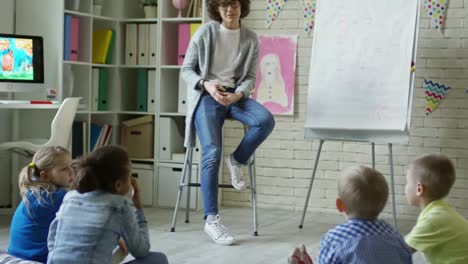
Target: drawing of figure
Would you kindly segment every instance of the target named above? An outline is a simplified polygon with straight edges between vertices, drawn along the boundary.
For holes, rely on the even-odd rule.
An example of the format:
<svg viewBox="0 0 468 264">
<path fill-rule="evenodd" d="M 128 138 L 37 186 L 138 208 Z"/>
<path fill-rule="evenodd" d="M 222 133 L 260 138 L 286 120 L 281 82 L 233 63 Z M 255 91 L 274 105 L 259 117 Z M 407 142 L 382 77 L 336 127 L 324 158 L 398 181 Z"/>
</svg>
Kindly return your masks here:
<svg viewBox="0 0 468 264">
<path fill-rule="evenodd" d="M 9 72 L 13 70 L 13 55 L 11 49 L 10 52 L 4 55 L 2 59 L 2 71 L 5 72 Z"/>
<path fill-rule="evenodd" d="M 285 83 L 282 76 L 281 67 L 279 56 L 273 53 L 269 53 L 263 57 L 260 64 L 261 80 L 258 90 L 257 96 L 256 100 L 261 103 L 268 102 L 274 102 L 279 104 L 285 108 L 288 104 L 288 98 L 286 94 L 286 88 Z"/>
</svg>

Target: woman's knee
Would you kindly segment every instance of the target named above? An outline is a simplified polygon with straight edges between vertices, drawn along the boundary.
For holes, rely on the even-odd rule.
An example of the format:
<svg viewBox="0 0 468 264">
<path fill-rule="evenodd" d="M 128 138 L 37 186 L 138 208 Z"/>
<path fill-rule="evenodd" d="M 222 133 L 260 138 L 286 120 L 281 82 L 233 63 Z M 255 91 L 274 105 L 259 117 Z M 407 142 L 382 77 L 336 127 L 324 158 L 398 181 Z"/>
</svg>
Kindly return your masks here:
<svg viewBox="0 0 468 264">
<path fill-rule="evenodd" d="M 222 149 L 222 147 L 220 146 L 211 145 L 209 146 L 204 147 L 206 148 L 202 148 L 202 158 L 204 162 L 213 163 L 219 163 L 221 159 Z"/>
<path fill-rule="evenodd" d="M 275 122 L 274 117 L 268 110 L 267 112 L 259 121 L 259 123 L 260 127 L 266 131 L 267 131 L 271 132 L 274 128 L 275 126 Z"/>
<path fill-rule="evenodd" d="M 167 258 L 165 254 L 160 252 L 150 252 L 149 256 L 148 257 L 152 262 L 150 263 L 163 264 L 167 264 L 168 262 Z"/>
</svg>

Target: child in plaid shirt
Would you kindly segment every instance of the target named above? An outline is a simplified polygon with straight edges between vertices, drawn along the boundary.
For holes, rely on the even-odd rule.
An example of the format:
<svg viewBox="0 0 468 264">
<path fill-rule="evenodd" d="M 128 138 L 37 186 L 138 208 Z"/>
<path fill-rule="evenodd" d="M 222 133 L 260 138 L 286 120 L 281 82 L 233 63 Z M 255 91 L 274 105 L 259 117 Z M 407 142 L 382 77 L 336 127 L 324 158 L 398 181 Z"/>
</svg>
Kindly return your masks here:
<svg viewBox="0 0 468 264">
<path fill-rule="evenodd" d="M 412 263 L 411 251 L 400 234 L 385 221 L 378 219 L 378 216 L 384 208 L 386 204 L 388 196 L 388 186 L 385 179 L 381 173 L 371 168 L 364 166 L 354 166 L 343 171 L 338 180 L 338 188 L 339 196 L 336 201 L 336 206 L 339 212 L 344 214 L 347 221 L 335 227 L 326 233 L 322 239 L 320 247 L 319 260 L 319 264 L 346 263 L 372 263 L 387 264 Z"/>
</svg>

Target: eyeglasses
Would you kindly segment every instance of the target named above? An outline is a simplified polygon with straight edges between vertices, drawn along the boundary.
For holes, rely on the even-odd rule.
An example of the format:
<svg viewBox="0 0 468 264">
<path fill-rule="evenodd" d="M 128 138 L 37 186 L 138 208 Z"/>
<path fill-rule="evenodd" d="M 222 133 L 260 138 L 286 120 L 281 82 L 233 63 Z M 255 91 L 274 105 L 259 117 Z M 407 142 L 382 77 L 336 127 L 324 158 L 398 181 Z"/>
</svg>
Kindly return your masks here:
<svg viewBox="0 0 468 264">
<path fill-rule="evenodd" d="M 232 9 L 236 9 L 240 7 L 241 5 L 239 1 L 232 1 L 230 2 L 224 2 L 220 3 L 220 6 L 221 10 L 226 11 L 229 7 L 229 5 Z"/>
</svg>

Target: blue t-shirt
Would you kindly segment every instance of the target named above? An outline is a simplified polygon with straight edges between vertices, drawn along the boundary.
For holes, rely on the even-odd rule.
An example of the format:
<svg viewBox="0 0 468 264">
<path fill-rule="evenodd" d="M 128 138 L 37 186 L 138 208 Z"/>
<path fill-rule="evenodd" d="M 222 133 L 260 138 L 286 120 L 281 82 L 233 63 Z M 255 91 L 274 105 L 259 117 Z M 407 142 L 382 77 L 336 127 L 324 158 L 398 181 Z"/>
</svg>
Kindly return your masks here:
<svg viewBox="0 0 468 264">
<path fill-rule="evenodd" d="M 67 192 L 65 189 L 58 189 L 48 196 L 46 192 L 41 193 L 42 199 L 39 204 L 38 199 L 30 192 L 26 193 L 29 201 L 29 213 L 23 201 L 20 203 L 15 212 L 12 220 L 10 232 L 10 243 L 8 253 L 19 258 L 46 263 L 48 254 L 47 241 L 49 231 L 49 227 L 61 205 L 64 197 Z"/>
</svg>

